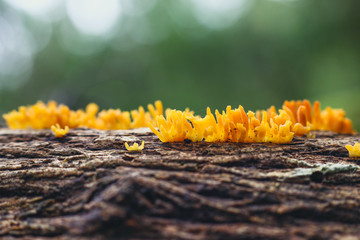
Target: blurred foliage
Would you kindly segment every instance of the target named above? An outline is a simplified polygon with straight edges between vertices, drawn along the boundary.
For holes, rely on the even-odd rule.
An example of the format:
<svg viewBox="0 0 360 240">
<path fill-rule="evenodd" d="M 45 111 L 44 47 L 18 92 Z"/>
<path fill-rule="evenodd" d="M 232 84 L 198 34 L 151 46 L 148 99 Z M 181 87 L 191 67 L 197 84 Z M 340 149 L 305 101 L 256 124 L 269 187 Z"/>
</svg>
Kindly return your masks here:
<svg viewBox="0 0 360 240">
<path fill-rule="evenodd" d="M 51 36 L 48 44 L 34 56 L 32 71 L 27 80 L 15 87 L 0 87 L 0 112 L 6 112 L 21 105 L 32 104 L 39 100 L 53 99 L 66 104 L 73 108 L 83 108 L 88 102 L 97 102 L 102 108 L 117 107 L 127 110 L 161 99 L 166 107 L 182 109 L 188 107 L 203 115 L 207 106 L 224 110 L 227 105 L 237 106 L 241 104 L 248 110 L 263 109 L 275 104 L 278 108 L 285 99 L 302 99 L 319 100 L 325 105 L 344 108 L 353 121 L 356 128 L 360 130 L 360 69 L 360 1 L 356 0 L 309 0 L 275 1 L 259 0 L 247 1 L 237 20 L 231 25 L 221 28 L 212 28 L 203 24 L 194 16 L 193 9 L 187 1 L 157 1 L 152 9 L 140 16 L 124 16 L 109 37 L 90 36 L 77 31 L 66 16 L 51 24 Z M 42 23 L 19 11 L 11 10 L 12 14 L 18 14 L 31 33 L 36 33 L 42 29 Z M 0 81 L 14 81 L 11 77 L 1 76 Z M 9 6 L 1 4 L 0 13 L 8 10 Z"/>
</svg>

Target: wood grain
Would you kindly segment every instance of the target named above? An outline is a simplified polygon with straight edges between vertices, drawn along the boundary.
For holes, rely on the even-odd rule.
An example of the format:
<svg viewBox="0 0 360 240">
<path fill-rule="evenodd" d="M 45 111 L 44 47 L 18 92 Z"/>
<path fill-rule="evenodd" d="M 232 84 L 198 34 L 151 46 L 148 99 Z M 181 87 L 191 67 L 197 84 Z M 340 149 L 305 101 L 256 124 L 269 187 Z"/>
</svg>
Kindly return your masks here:
<svg viewBox="0 0 360 240">
<path fill-rule="evenodd" d="M 296 137 L 291 144 L 279 145 L 272 144 L 216 143 L 162 143 L 148 128 L 122 131 L 101 131 L 89 129 L 72 129 L 65 138 L 55 139 L 49 130 L 33 131 L 10 130 L 3 127 L 0 131 L 0 237 L 5 239 L 22 238 L 33 239 L 137 239 L 141 238 L 152 239 L 360 239 L 360 159 L 349 158 L 344 144 L 352 144 L 360 139 L 359 135 L 341 135 L 328 132 L 316 132 L 316 138 Z M 140 142 L 145 141 L 144 151 L 132 153 L 125 150 L 124 143 Z"/>
</svg>

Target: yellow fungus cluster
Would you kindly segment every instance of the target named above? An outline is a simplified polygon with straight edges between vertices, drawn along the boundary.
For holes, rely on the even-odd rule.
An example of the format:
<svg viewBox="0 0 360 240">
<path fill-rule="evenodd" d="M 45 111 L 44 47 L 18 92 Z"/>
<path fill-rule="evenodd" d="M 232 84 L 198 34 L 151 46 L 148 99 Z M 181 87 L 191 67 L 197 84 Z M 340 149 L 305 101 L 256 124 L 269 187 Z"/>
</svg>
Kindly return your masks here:
<svg viewBox="0 0 360 240">
<path fill-rule="evenodd" d="M 85 110 L 70 110 L 67 106 L 60 104 L 59 106 L 55 101 L 51 101 L 46 104 L 40 101 L 31 106 L 23 106 L 19 107 L 18 111 L 14 110 L 9 113 L 2 115 L 11 129 L 26 129 L 30 128 L 37 129 L 48 129 L 53 125 L 59 124 L 59 126 L 63 128 L 67 125 L 69 128 L 86 127 L 104 130 L 129 129 L 143 127 L 147 127 L 149 122 L 153 122 L 156 116 L 163 114 L 163 106 L 161 101 L 156 101 L 155 106 L 151 104 L 148 105 L 148 111 L 145 111 L 143 107 L 140 106 L 137 110 L 129 111 L 122 111 L 119 109 L 111 109 L 99 111 L 99 107 L 94 103 L 88 104 Z"/>
<path fill-rule="evenodd" d="M 314 101 L 313 107 L 307 99 L 302 101 L 285 101 L 282 107 L 279 112 L 285 111 L 289 118 L 292 123 L 291 130 L 295 135 L 302 136 L 309 133 L 309 131 L 314 130 L 332 131 L 339 133 L 350 134 L 354 133 L 351 120 L 345 117 L 345 111 L 342 109 L 333 109 L 329 107 L 322 111 L 320 110 L 320 101 Z M 272 106 L 266 111 L 271 118 L 277 115 L 276 107 Z M 257 111 L 256 115 L 258 119 L 261 119 L 260 111 Z"/>
<path fill-rule="evenodd" d="M 141 143 L 140 147 L 138 143 L 134 143 L 133 145 L 129 146 L 127 142 L 125 142 L 125 146 L 127 150 L 132 152 L 135 151 L 140 151 L 144 149 L 144 141 L 142 141 L 142 145 Z"/>
<path fill-rule="evenodd" d="M 70 127 L 66 126 L 63 128 L 61 128 L 59 124 L 55 124 L 57 125 L 52 125 L 51 128 L 52 132 L 54 133 L 55 137 L 62 137 L 68 133 L 69 129 L 69 128 Z"/>
<path fill-rule="evenodd" d="M 348 145 L 345 146 L 349 153 L 349 157 L 360 157 L 360 143 L 358 142 L 356 142 L 354 146 Z"/>
<path fill-rule="evenodd" d="M 217 110 L 215 112 L 215 117 L 211 112 L 210 108 L 207 108 L 207 115 L 203 118 L 196 116 L 189 112 L 185 112 L 174 110 L 166 110 L 166 120 L 163 115 L 156 117 L 156 124 L 157 125 L 148 124 L 151 129 L 159 138 L 162 142 L 174 142 L 183 141 L 187 139 L 195 142 L 204 140 L 208 142 L 262 142 L 285 143 L 291 142 L 294 133 L 290 131 L 291 123 L 284 112 L 269 119 L 266 111 L 262 111 L 262 119 L 258 119 L 252 111 L 245 113 L 242 106 L 233 110 L 229 105 L 227 109 L 221 113 Z M 160 131 L 155 130 L 155 125 L 159 128 Z"/>
<path fill-rule="evenodd" d="M 345 111 L 342 109 L 333 109 L 329 107 L 322 111 L 320 110 L 320 101 L 315 101 L 313 107 L 307 99 L 302 101 L 285 101 L 283 105 L 283 109 L 288 113 L 291 118 L 291 122 L 299 123 L 303 126 L 309 127 L 311 131 L 312 130 L 324 130 L 331 131 L 339 133 L 350 134 L 354 133 L 352 125 L 352 121 L 345 116 Z M 303 135 L 300 131 L 299 135 Z M 294 127 L 297 125 L 295 124 Z"/>
<path fill-rule="evenodd" d="M 261 142 L 288 143 L 292 141 L 294 135 L 302 136 L 306 134 L 311 137 L 310 130 L 328 130 L 340 133 L 354 133 L 351 121 L 345 117 L 345 112 L 341 109 L 333 109 L 329 107 L 322 111 L 320 109 L 320 104 L 317 100 L 313 107 L 307 99 L 302 101 L 285 101 L 282 108 L 277 112 L 274 106 L 270 107 L 267 111 L 257 111 L 255 114 L 250 111 L 246 114 L 242 106 L 234 110 L 229 106 L 221 115 L 217 109 L 214 116 L 208 107 L 206 116 L 203 118 L 194 115 L 188 112 L 183 112 L 175 110 L 166 110 L 166 118 L 160 115 L 156 117 L 156 124 L 149 123 L 149 126 L 162 142 L 172 142 L 183 141 L 187 139 L 195 142 L 204 140 L 210 142 Z M 154 128 L 157 127 L 159 131 Z"/>
<path fill-rule="evenodd" d="M 164 142 L 178 142 L 187 139 L 195 142 L 204 140 L 210 142 L 262 142 L 285 143 L 291 142 L 294 135 L 302 136 L 306 134 L 313 137 L 309 131 L 314 130 L 326 130 L 349 134 L 354 133 L 351 120 L 345 117 L 345 112 L 341 109 L 333 109 L 329 107 L 322 111 L 318 100 L 313 105 L 307 100 L 301 101 L 285 101 L 282 108 L 278 110 L 273 106 L 265 111 L 245 112 L 242 106 L 232 110 L 230 105 L 221 114 L 217 109 L 213 115 L 208 107 L 206 117 L 197 116 L 188 109 L 181 111 L 167 109 L 164 118 L 162 101 L 156 101 L 154 105 L 149 104 L 147 112 L 141 105 L 137 110 L 129 111 L 122 111 L 118 109 L 111 109 L 99 111 L 99 107 L 94 103 L 88 104 L 85 110 L 70 110 L 67 106 L 51 101 L 46 104 L 40 101 L 31 106 L 21 106 L 18 110 L 2 115 L 11 129 L 25 129 L 29 128 L 40 129 L 47 129 L 54 125 L 58 124 L 60 128 L 66 128 L 86 127 L 104 130 L 129 129 L 149 126 L 154 133 Z"/>
</svg>

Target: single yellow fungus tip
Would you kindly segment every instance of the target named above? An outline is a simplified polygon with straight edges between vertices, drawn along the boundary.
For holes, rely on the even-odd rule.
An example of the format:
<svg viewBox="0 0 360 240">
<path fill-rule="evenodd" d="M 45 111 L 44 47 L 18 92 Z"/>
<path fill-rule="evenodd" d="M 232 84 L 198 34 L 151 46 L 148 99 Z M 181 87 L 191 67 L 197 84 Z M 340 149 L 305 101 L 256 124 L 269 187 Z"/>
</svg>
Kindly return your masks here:
<svg viewBox="0 0 360 240">
<path fill-rule="evenodd" d="M 349 145 L 345 145 L 345 147 L 348 151 L 349 153 L 349 157 L 360 157 L 360 143 L 358 142 L 357 142 L 353 145 L 355 146 Z"/>
<path fill-rule="evenodd" d="M 60 128 L 62 127 L 58 124 L 56 124 L 51 126 L 51 129 L 54 134 L 56 138 L 58 138 L 62 137 L 68 133 L 69 129 L 70 128 L 68 126 L 63 127 L 65 128 Z"/>
<path fill-rule="evenodd" d="M 130 145 L 126 142 L 125 141 L 125 146 L 127 150 L 131 152 L 136 151 L 140 151 L 144 149 L 144 142 L 143 140 L 141 144 L 140 147 L 138 143 L 134 143 L 133 145 L 129 146 Z"/>
<path fill-rule="evenodd" d="M 313 132 L 308 132 L 306 135 L 307 138 L 310 139 L 315 139 L 316 138 L 316 134 Z"/>
</svg>

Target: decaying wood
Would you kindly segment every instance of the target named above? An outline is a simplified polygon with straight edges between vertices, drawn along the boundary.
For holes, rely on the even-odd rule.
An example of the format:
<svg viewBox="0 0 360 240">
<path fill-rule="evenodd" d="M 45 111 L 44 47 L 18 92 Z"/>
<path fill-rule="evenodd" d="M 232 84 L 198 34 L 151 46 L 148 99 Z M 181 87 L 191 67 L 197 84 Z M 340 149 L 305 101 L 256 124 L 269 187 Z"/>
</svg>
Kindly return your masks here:
<svg viewBox="0 0 360 240">
<path fill-rule="evenodd" d="M 354 239 L 360 239 L 360 160 L 349 158 L 344 145 L 360 141 L 360 136 L 339 135 L 327 132 L 316 133 L 316 138 L 296 137 L 291 144 L 279 145 L 269 144 L 217 143 L 162 143 L 147 129 L 123 131 L 100 131 L 88 129 L 71 130 L 65 138 L 55 139 L 49 130 L 32 131 L 8 130 L 0 128 L 0 237 L 7 239 L 22 237 L 45 239 L 56 237 L 62 239 L 100 239 L 123 238 L 188 239 Z M 142 152 L 130 153 L 124 147 L 124 142 L 140 142 L 145 140 L 145 148 Z"/>
</svg>

